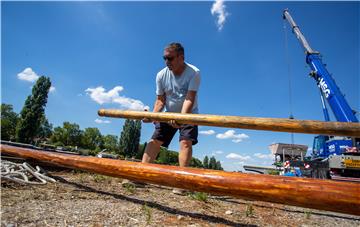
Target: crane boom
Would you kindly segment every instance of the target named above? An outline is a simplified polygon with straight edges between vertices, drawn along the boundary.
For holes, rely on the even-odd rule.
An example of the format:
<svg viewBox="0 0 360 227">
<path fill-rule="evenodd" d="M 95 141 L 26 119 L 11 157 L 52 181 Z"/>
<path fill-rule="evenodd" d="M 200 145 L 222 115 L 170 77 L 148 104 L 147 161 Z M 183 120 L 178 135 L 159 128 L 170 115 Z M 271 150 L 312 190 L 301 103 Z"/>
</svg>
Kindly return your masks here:
<svg viewBox="0 0 360 227">
<path fill-rule="evenodd" d="M 342 180 L 359 181 L 360 175 L 360 156 L 358 152 L 360 149 L 360 139 L 358 136 L 352 137 L 333 137 L 325 134 L 314 137 L 312 156 L 310 162 L 312 166 L 312 176 L 318 178 L 329 177 L 333 179 Z M 312 49 L 287 9 L 283 10 L 283 19 L 288 21 L 292 28 L 293 33 L 294 33 L 305 51 L 306 57 L 306 62 L 311 69 L 310 76 L 314 78 L 321 93 L 320 97 L 324 116 L 326 121 L 330 120 L 326 105 L 326 102 L 330 107 L 335 117 L 337 122 L 352 122 L 356 124 L 359 122 L 353 111 L 340 90 L 331 74 L 327 71 L 326 66 L 322 61 L 320 53 Z"/>
<path fill-rule="evenodd" d="M 307 54 L 316 53 L 310 46 L 306 39 L 301 32 L 299 28 L 293 19 L 288 11 L 288 9 L 285 9 L 283 13 L 283 18 L 287 20 L 291 26 L 292 27 L 292 31 L 296 34 L 296 36 L 302 45 L 304 49 L 305 49 Z"/>
<path fill-rule="evenodd" d="M 327 70 L 324 64 L 321 59 L 320 53 L 312 49 L 306 39 L 286 8 L 283 13 L 283 18 L 287 20 L 291 26 L 294 33 L 304 49 L 306 53 L 306 62 L 311 69 L 310 75 L 315 79 L 320 90 L 324 98 L 326 98 L 327 102 L 332 110 L 337 121 L 344 122 L 359 122 L 353 111 L 336 84 L 334 79 L 331 75 Z"/>
</svg>

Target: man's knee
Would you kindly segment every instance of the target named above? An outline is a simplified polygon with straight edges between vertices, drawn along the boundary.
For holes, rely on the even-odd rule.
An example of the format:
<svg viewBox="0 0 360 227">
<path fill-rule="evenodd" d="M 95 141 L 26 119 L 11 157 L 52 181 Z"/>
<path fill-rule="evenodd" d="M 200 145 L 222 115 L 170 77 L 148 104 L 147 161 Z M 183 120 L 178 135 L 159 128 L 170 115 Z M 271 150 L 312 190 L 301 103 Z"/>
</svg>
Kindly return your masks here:
<svg viewBox="0 0 360 227">
<path fill-rule="evenodd" d="M 164 143 L 161 141 L 156 139 L 152 139 L 147 143 L 150 144 L 151 144 L 155 146 L 159 147 Z"/>
<path fill-rule="evenodd" d="M 186 148 L 191 148 L 192 146 L 192 140 L 181 140 L 180 143 L 181 147 Z"/>
</svg>

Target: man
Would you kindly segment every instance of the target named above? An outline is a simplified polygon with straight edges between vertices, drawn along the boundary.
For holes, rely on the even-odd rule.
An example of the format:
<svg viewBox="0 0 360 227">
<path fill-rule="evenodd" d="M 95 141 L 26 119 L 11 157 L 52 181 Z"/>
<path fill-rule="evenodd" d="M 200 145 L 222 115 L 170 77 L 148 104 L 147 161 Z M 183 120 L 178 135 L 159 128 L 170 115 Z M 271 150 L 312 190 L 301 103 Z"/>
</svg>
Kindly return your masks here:
<svg viewBox="0 0 360 227">
<path fill-rule="evenodd" d="M 166 67 L 157 74 L 156 81 L 156 93 L 157 97 L 154 106 L 153 112 L 161 112 L 165 109 L 166 112 L 189 113 L 198 113 L 198 106 L 197 95 L 200 84 L 200 70 L 185 61 L 184 49 L 180 43 L 171 43 L 165 47 L 163 57 L 166 64 Z M 178 125 L 174 120 L 167 123 L 159 122 L 154 122 L 155 126 L 155 130 L 151 139 L 147 145 L 142 160 L 143 163 L 149 163 L 155 160 L 160 150 L 160 146 L 168 147 L 175 133 L 179 130 L 180 134 L 179 139 L 180 146 L 179 161 L 179 166 L 184 167 L 188 166 L 192 157 L 192 146 L 198 142 L 198 127 L 195 125 Z M 181 190 L 174 189 L 173 193 L 182 194 Z M 151 122 L 151 119 L 143 119 L 143 122 Z"/>
</svg>

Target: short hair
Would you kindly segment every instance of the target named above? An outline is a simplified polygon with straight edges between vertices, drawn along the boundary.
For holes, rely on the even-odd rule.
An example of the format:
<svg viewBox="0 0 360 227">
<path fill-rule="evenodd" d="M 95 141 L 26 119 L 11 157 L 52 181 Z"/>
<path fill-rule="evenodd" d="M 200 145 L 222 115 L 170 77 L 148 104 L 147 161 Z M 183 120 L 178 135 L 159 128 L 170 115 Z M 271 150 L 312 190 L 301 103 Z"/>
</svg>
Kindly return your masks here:
<svg viewBox="0 0 360 227">
<path fill-rule="evenodd" d="M 174 42 L 169 44 L 164 48 L 167 49 L 174 49 L 177 53 L 178 54 L 185 55 L 184 53 L 184 49 L 182 45 L 179 43 Z"/>
</svg>

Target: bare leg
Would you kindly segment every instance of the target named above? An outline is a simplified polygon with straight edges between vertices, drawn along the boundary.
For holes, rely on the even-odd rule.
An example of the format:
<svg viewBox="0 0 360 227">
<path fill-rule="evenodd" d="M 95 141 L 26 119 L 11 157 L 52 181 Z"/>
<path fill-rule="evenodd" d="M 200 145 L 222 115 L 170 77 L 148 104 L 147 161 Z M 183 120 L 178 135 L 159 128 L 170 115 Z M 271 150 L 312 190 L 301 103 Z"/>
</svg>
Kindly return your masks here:
<svg viewBox="0 0 360 227">
<path fill-rule="evenodd" d="M 151 139 L 147 145 L 143 156 L 142 159 L 142 163 L 150 163 L 154 161 L 160 150 L 160 146 L 164 143 L 163 142 L 155 139 Z"/>
<path fill-rule="evenodd" d="M 192 158 L 192 141 L 190 140 L 181 140 L 180 142 L 180 146 L 179 161 L 179 165 L 180 167 L 184 167 L 189 166 L 191 158 Z M 186 190 L 177 188 L 174 188 L 172 192 L 175 194 L 181 195 L 185 195 Z"/>
<path fill-rule="evenodd" d="M 191 158 L 192 158 L 192 141 L 190 140 L 181 140 L 180 143 L 180 148 L 179 161 L 179 165 L 180 167 L 184 167 L 189 166 Z"/>
</svg>

